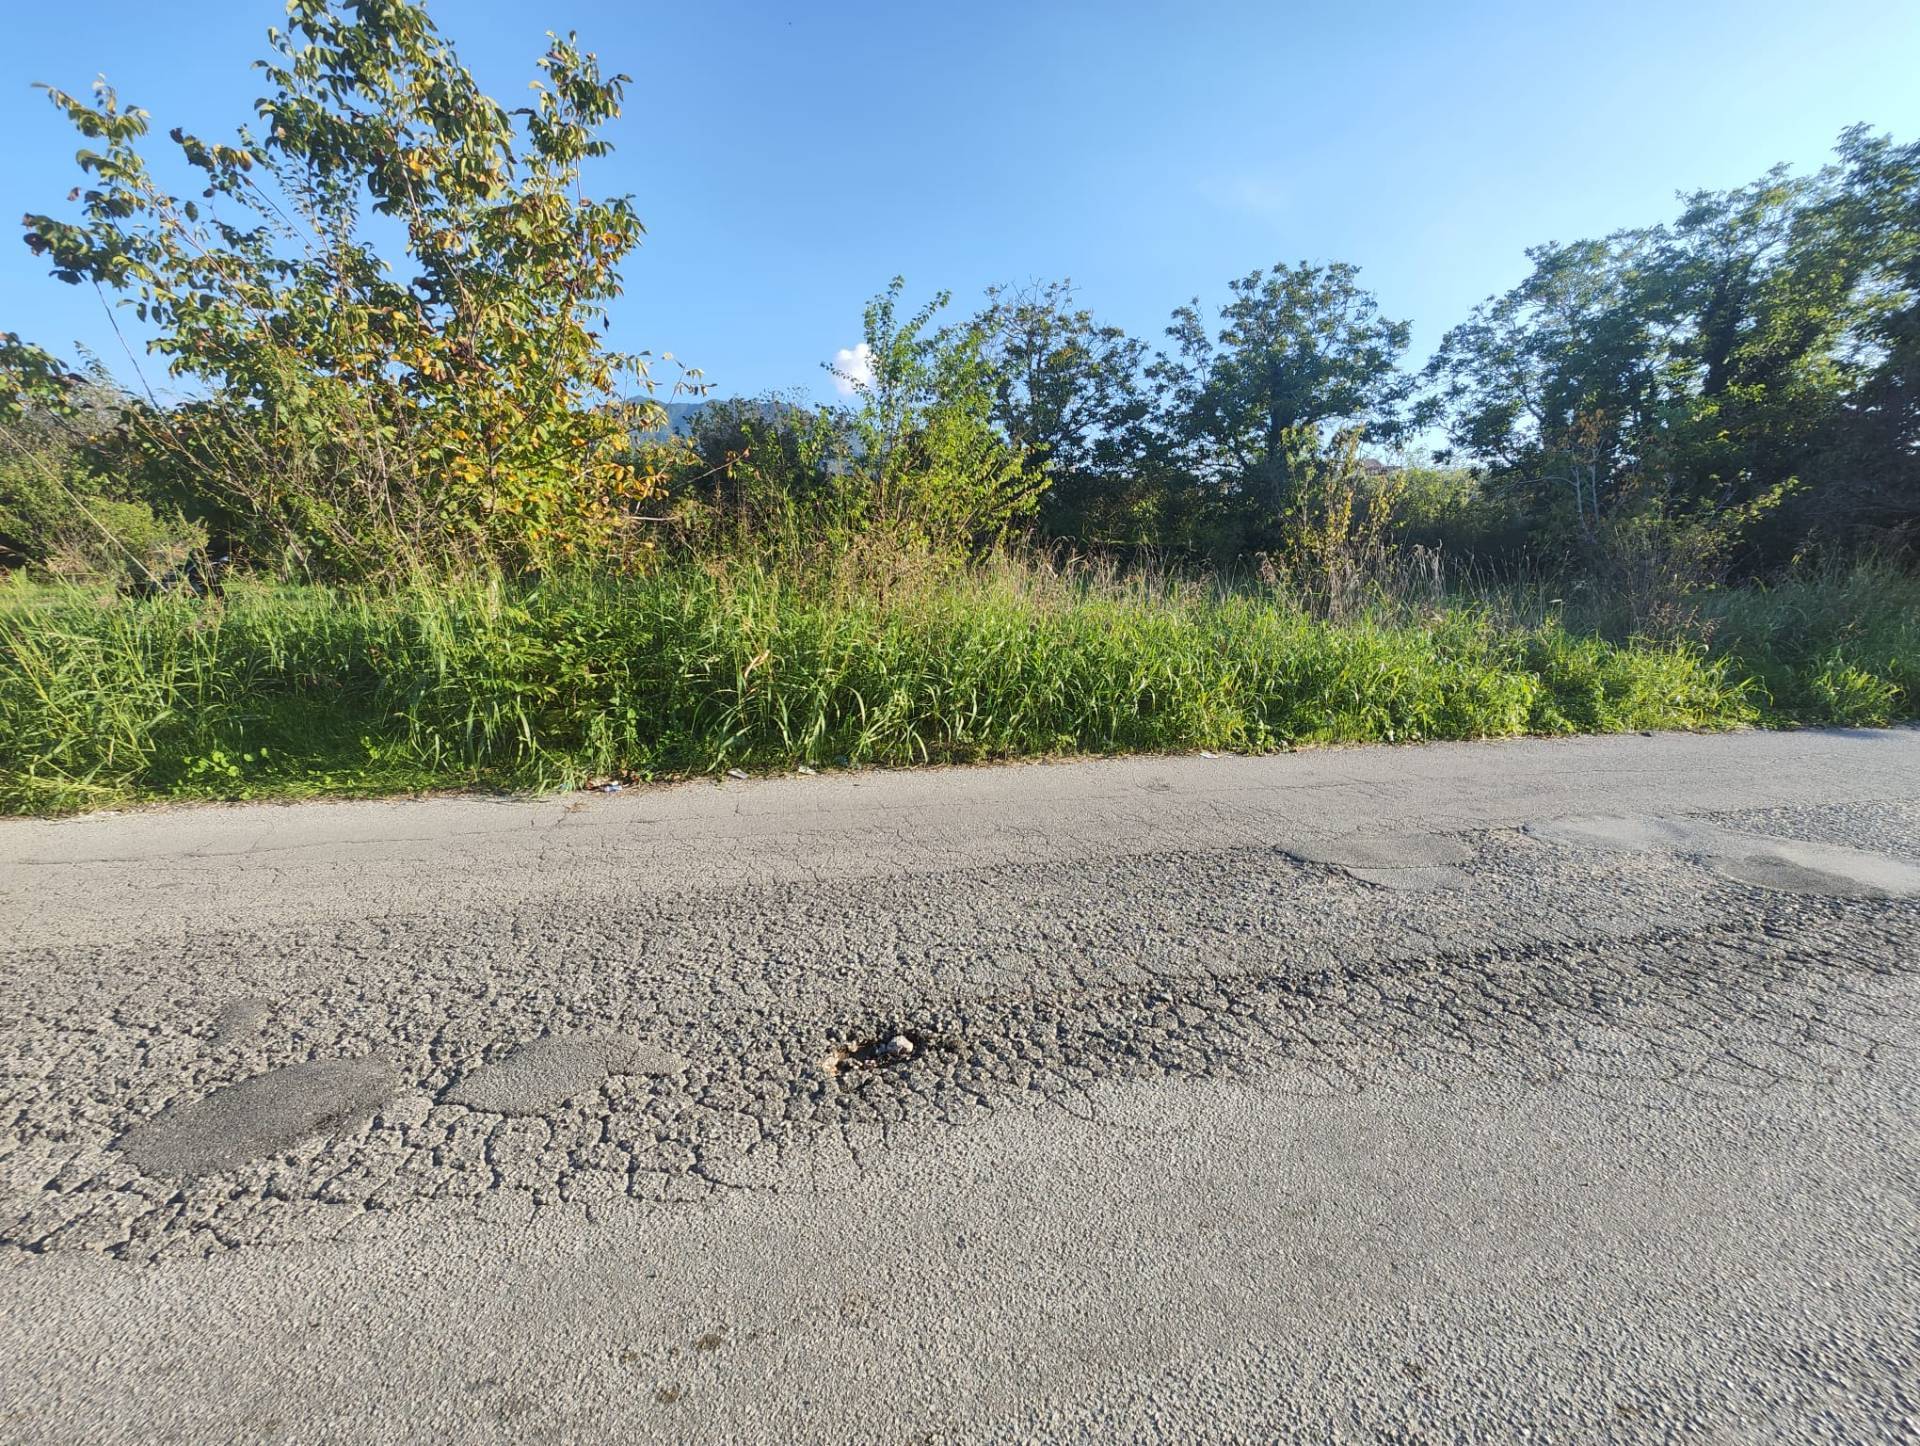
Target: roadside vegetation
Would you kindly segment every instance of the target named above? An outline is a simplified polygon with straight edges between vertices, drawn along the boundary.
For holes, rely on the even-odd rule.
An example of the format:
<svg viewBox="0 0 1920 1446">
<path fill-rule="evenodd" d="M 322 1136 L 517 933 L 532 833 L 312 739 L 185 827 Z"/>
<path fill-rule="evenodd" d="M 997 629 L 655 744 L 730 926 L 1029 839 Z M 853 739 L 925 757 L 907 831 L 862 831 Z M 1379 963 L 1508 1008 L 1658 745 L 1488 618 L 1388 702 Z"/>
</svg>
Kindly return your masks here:
<svg viewBox="0 0 1920 1446">
<path fill-rule="evenodd" d="M 1920 146 L 1850 130 L 1826 170 L 1686 198 L 1672 223 L 1532 251 L 1527 279 L 1451 330 L 1426 368 L 1407 366 L 1408 332 L 1342 263 L 1265 267 L 1230 283 L 1218 307 L 1180 306 L 1157 345 L 1100 322 L 1065 283 L 991 291 L 970 315 L 894 281 L 870 303 L 839 406 L 789 396 L 710 402 L 672 430 L 655 398 L 705 395 L 701 374 L 605 347 L 606 310 L 642 230 L 634 203 L 586 187 L 626 84 L 571 38 L 553 40 L 529 107 L 512 113 L 481 95 L 421 6 L 397 0 L 296 0 L 270 44 L 259 116 L 230 142 L 172 132 L 165 160 L 150 160 L 150 119 L 109 92 L 49 95 L 84 138 L 69 215 L 28 215 L 25 240 L 60 280 L 97 286 L 129 308 L 181 402 L 0 333 L 0 810 L 54 812 L 155 798 L 344 795 L 472 785 L 540 788 L 723 771 L 1643 729 L 1891 722 L 1920 709 Z"/>
<path fill-rule="evenodd" d="M 184 594 L 128 606 L 83 587 L 17 586 L 0 595 L 0 734 L 7 748 L 0 807 L 46 813 L 152 798 L 342 795 L 473 785 L 538 788 L 749 769 L 950 762 L 1068 753 L 1272 749 L 1317 742 L 1395 741 L 1795 723 L 1883 724 L 1905 715 L 1920 692 L 1920 582 L 1883 568 L 1702 597 L 1707 643 L 1570 625 L 1564 605 L 1520 592 L 1446 599 L 1430 610 L 1386 605 L 1334 622 L 1269 589 L 1050 568 L 1007 558 L 902 582 L 886 594 L 806 588 L 759 567 L 673 565 L 626 577 L 587 569 L 532 581 L 469 573 L 386 587 L 333 588 L 236 581 L 218 607 Z"/>
</svg>

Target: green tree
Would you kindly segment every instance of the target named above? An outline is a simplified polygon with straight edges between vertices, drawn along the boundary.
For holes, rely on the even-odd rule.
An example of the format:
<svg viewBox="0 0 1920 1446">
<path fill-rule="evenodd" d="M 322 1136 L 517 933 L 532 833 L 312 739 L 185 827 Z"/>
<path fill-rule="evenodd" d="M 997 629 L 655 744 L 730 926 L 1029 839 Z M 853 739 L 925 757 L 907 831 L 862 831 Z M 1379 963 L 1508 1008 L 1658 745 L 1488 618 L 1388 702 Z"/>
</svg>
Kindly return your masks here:
<svg viewBox="0 0 1920 1446">
<path fill-rule="evenodd" d="M 1836 208 L 1851 231 L 1871 238 L 1871 251 L 1860 293 L 1864 306 L 1857 337 L 1864 377 L 1849 396 L 1823 523 L 1846 535 L 1866 534 L 1910 552 L 1920 548 L 1920 141 L 1901 145 L 1858 126 L 1843 136 L 1839 150 L 1845 178 Z"/>
<path fill-rule="evenodd" d="M 1633 472 L 1635 444 L 1659 409 L 1659 369 L 1639 294 L 1638 270 L 1653 241 L 1648 233 L 1626 232 L 1601 241 L 1539 245 L 1526 252 L 1533 269 L 1518 286 L 1478 306 L 1468 320 L 1445 333 L 1426 374 L 1438 384 L 1454 448 L 1486 466 L 1526 503 L 1542 511 L 1563 511 L 1577 533 L 1590 539 Z"/>
<path fill-rule="evenodd" d="M 1047 480 L 1024 467 L 1020 451 L 996 423 L 997 373 L 988 355 L 988 332 L 976 321 L 940 326 L 935 319 L 951 298 L 944 290 L 912 314 L 901 313 L 904 279 L 897 277 L 864 308 L 863 327 L 865 371 L 830 366 L 854 398 L 846 417 L 848 449 L 844 470 L 849 489 L 848 517 L 862 530 L 883 531 L 896 540 L 946 551 L 994 541 L 1033 513 Z"/>
<path fill-rule="evenodd" d="M 473 549 L 516 563 L 610 543 L 649 482 L 628 463 L 631 422 L 617 401 L 645 381 L 645 361 L 604 349 L 605 303 L 619 291 L 619 264 L 643 236 L 629 197 L 594 199 L 582 190 L 582 164 L 609 149 L 597 131 L 619 113 L 626 77 L 607 75 L 573 37 L 551 38 L 531 105 L 511 112 L 483 94 L 420 5 L 404 0 L 291 0 L 286 31 L 271 31 L 256 126 L 216 143 L 174 129 L 171 140 L 206 183 L 196 198 L 163 188 L 141 152 L 149 117 L 101 85 L 90 102 L 54 89 L 48 95 L 88 143 L 76 157 L 88 178 L 76 220 L 29 214 L 25 239 L 63 281 L 98 283 L 137 310 L 173 374 L 206 390 L 207 405 L 148 411 L 144 432 L 157 459 L 183 470 L 206 508 L 262 548 L 286 551 L 310 566 L 347 573 L 378 570 L 406 557 Z M 398 224 L 399 254 L 386 256 L 363 234 L 368 211 Z"/>
<path fill-rule="evenodd" d="M 1349 430 L 1364 440 L 1389 440 L 1401 434 L 1414 379 L 1399 368 L 1409 341 L 1410 325 L 1383 317 L 1374 295 L 1357 284 L 1358 268 L 1345 263 L 1303 264 L 1255 271 L 1230 283 L 1231 298 L 1219 309 L 1217 330 L 1210 331 L 1197 300 L 1175 311 L 1168 333 L 1175 348 L 1158 356 L 1150 374 L 1165 392 L 1169 442 L 1198 474 L 1269 519 L 1285 513 L 1302 464 Z"/>
<path fill-rule="evenodd" d="M 1723 548 L 1749 544 L 1780 556 L 1847 516 L 1870 515 L 1859 478 L 1901 468 L 1883 435 L 1879 469 L 1865 463 L 1868 415 L 1899 430 L 1898 319 L 1913 280 L 1902 268 L 1901 213 L 1912 215 L 1912 174 L 1897 148 L 1852 131 L 1842 140 L 1842 164 L 1799 178 L 1778 167 L 1748 187 L 1687 194 L 1672 224 L 1531 251 L 1529 277 L 1447 333 L 1428 370 L 1447 411 L 1452 442 L 1547 527 L 1591 543 L 1615 516 L 1657 517 L 1717 534 Z M 1869 401 L 1876 379 L 1887 379 L 1884 401 Z"/>
<path fill-rule="evenodd" d="M 1850 343 L 1863 319 L 1860 286 L 1875 251 L 1875 241 L 1837 201 L 1837 169 L 1797 179 L 1779 167 L 1754 184 L 1730 191 L 1692 193 L 1650 259 L 1643 285 L 1652 332 L 1666 344 L 1661 362 L 1667 398 L 1663 432 L 1642 440 L 1641 464 L 1665 495 L 1695 512 L 1739 515 L 1796 487 L 1818 487 L 1846 398 L 1858 382 L 1859 368 Z"/>
<path fill-rule="evenodd" d="M 1143 381 L 1147 345 L 1115 326 L 1100 324 L 1088 309 L 1077 305 L 1070 281 L 1056 281 L 1019 289 L 992 287 L 975 322 L 986 338 L 986 354 L 994 370 L 994 419 L 1019 453 L 1026 478 L 1042 490 L 1037 525 L 1046 536 L 1102 544 L 1137 544 L 1155 540 L 1164 532 L 1166 488 L 1156 486 L 1149 424 L 1153 409 Z"/>
</svg>

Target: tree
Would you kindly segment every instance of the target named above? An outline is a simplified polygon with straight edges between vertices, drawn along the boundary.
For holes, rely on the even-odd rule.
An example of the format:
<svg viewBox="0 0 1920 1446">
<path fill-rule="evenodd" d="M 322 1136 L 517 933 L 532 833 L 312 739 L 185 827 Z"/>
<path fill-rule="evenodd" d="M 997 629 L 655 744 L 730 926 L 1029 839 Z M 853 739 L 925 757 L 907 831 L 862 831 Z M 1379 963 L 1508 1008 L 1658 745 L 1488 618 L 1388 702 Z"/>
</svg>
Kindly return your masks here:
<svg viewBox="0 0 1920 1446">
<path fill-rule="evenodd" d="M 975 323 L 985 337 L 985 354 L 994 371 L 994 418 L 1021 457 L 1025 477 L 1042 490 L 1038 525 L 1047 536 L 1134 544 L 1156 535 L 1162 523 L 1150 479 L 1148 423 L 1153 408 L 1142 383 L 1146 345 L 1115 326 L 1099 324 L 1088 309 L 1076 306 L 1071 282 L 1057 281 L 1021 289 L 991 287 Z"/>
<path fill-rule="evenodd" d="M 1858 126 L 1843 135 L 1839 149 L 1845 176 L 1836 206 L 1850 230 L 1873 239 L 1860 291 L 1862 310 L 1856 339 L 1864 376 L 1846 403 L 1843 438 L 1836 461 L 1839 472 L 1825 523 L 1844 533 L 1863 532 L 1910 551 L 1920 546 L 1920 141 L 1901 146 Z"/>
<path fill-rule="evenodd" d="M 172 141 L 207 183 L 197 198 L 169 194 L 141 154 L 149 118 L 101 84 L 91 102 L 51 89 L 50 98 L 89 143 L 76 157 L 89 178 L 77 221 L 29 214 L 25 239 L 61 279 L 114 291 L 158 332 L 152 348 L 210 396 L 200 407 L 147 410 L 144 431 L 157 455 L 188 472 L 205 508 L 266 547 L 330 572 L 361 573 L 462 549 L 520 562 L 608 543 L 650 483 L 627 463 L 631 422 L 616 400 L 645 382 L 645 361 L 603 348 L 604 306 L 619 290 L 619 264 L 643 236 L 630 198 L 591 199 L 581 188 L 583 163 L 608 151 L 597 130 L 620 111 L 626 76 L 606 76 L 573 37 L 551 39 L 531 106 L 510 112 L 484 95 L 419 5 L 408 0 L 291 0 L 287 31 L 271 31 L 257 126 L 222 144 L 173 130 Z M 400 252 L 389 258 L 362 234 L 367 211 L 399 223 Z"/>
<path fill-rule="evenodd" d="M 1158 356 L 1151 374 L 1167 393 L 1171 440 L 1199 475 L 1252 502 L 1269 517 L 1285 511 L 1293 488 L 1302 444 L 1349 428 L 1366 440 L 1388 440 L 1400 434 L 1413 380 L 1398 367 L 1409 341 L 1410 324 L 1383 318 L 1374 295 L 1357 284 L 1358 268 L 1341 262 L 1320 266 L 1304 263 L 1255 271 L 1230 283 L 1231 298 L 1218 312 L 1218 331 L 1210 333 L 1196 301 L 1175 311 L 1168 333 L 1175 351 Z"/>
<path fill-rule="evenodd" d="M 1634 511 L 1710 528 L 1728 545 L 1758 543 L 1772 527 L 1774 551 L 1784 551 L 1829 520 L 1845 484 L 1849 399 L 1859 391 L 1870 356 L 1891 354 L 1883 337 L 1893 283 L 1887 197 L 1899 187 L 1859 169 L 1879 164 L 1855 137 L 1858 181 L 1850 189 L 1839 166 L 1797 179 L 1779 167 L 1745 188 L 1689 193 L 1673 224 L 1531 249 L 1532 272 L 1517 287 L 1486 302 L 1445 337 L 1428 369 L 1448 413 L 1452 442 L 1545 522 L 1570 515 L 1572 536 L 1591 544 L 1614 514 Z M 1797 494 L 1797 520 L 1789 530 L 1778 527 L 1782 501 Z"/>
<path fill-rule="evenodd" d="M 897 277 L 864 308 L 863 331 L 868 370 L 862 374 L 839 368 L 836 373 L 855 398 L 847 415 L 849 518 L 860 529 L 885 531 L 897 540 L 949 551 L 995 540 L 1032 512 L 1047 481 L 1023 467 L 1021 453 L 995 422 L 995 369 L 987 354 L 987 334 L 975 321 L 940 327 L 934 321 L 951 297 L 942 291 L 910 316 L 900 314 L 905 279 Z"/>
<path fill-rule="evenodd" d="M 1531 272 L 1518 286 L 1479 305 L 1467 321 L 1445 333 L 1426 374 L 1439 385 L 1452 443 L 1536 506 L 1564 502 L 1580 535 L 1590 538 L 1633 470 L 1635 439 L 1645 432 L 1658 406 L 1658 369 L 1639 299 L 1637 271 L 1652 241 L 1647 232 L 1623 232 L 1604 240 L 1530 247 Z"/>
<path fill-rule="evenodd" d="M 1667 497 L 1694 512 L 1737 514 L 1800 487 L 1818 487 L 1846 397 L 1857 384 L 1859 369 L 1848 344 L 1862 317 L 1859 291 L 1875 242 L 1836 201 L 1839 176 L 1834 167 L 1800 179 L 1777 167 L 1754 184 L 1729 191 L 1691 193 L 1674 225 L 1662 230 L 1643 285 L 1650 321 L 1666 344 L 1662 361 L 1667 398 L 1664 434 L 1643 441 L 1642 464 Z"/>
</svg>

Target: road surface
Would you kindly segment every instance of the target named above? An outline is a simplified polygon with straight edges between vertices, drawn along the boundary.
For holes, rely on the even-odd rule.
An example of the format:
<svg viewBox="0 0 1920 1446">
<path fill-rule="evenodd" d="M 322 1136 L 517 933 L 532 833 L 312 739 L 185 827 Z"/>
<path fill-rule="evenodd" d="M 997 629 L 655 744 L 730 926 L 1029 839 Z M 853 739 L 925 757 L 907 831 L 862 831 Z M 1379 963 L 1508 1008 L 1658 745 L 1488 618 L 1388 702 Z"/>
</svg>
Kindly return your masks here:
<svg viewBox="0 0 1920 1446">
<path fill-rule="evenodd" d="M 1920 731 L 1896 730 L 1524 742 L 794 778 L 555 798 L 229 807 L 0 824 L 0 1438 L 11 1442 L 1195 1439 L 1869 1441 L 1920 1435 Z"/>
</svg>

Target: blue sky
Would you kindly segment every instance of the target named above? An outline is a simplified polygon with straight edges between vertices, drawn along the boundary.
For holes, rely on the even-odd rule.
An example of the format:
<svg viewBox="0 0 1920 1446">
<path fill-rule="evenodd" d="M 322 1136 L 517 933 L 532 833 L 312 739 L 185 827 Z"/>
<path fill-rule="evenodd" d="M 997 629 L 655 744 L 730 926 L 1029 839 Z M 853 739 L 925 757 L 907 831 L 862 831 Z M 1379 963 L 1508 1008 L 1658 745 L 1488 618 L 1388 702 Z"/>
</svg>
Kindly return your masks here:
<svg viewBox="0 0 1920 1446">
<path fill-rule="evenodd" d="M 651 239 L 631 263 L 613 340 L 630 349 L 670 350 L 703 369 L 720 395 L 795 388 L 831 395 L 821 362 L 856 340 L 862 301 L 901 272 L 917 297 L 942 286 L 970 305 L 988 283 L 1071 276 L 1096 313 L 1156 342 L 1174 304 L 1223 295 L 1228 278 L 1279 260 L 1354 261 L 1390 316 L 1412 318 L 1416 359 L 1478 300 L 1524 274 L 1524 246 L 1668 218 L 1676 189 L 1741 184 L 1778 161 L 1817 166 L 1843 126 L 1861 120 L 1906 140 L 1920 134 L 1920 4 L 1910 0 L 1615 0 L 1611 3 L 1123 3 L 785 4 L 708 0 L 661 6 L 593 0 L 433 0 L 430 8 L 487 89 L 516 105 L 549 29 L 572 30 L 635 83 L 596 188 L 635 193 Z M 8 213 L 62 209 L 75 143 L 32 81 L 83 89 L 98 72 L 153 115 L 158 136 L 177 123 L 210 138 L 250 113 L 264 28 L 282 18 L 275 0 L 94 0 L 82 9 L 15 6 L 0 75 L 1 176 Z M 48 279 L 14 236 L 0 238 L 0 325 L 59 350 L 81 341 L 113 360 L 114 338 L 95 295 Z"/>
</svg>

